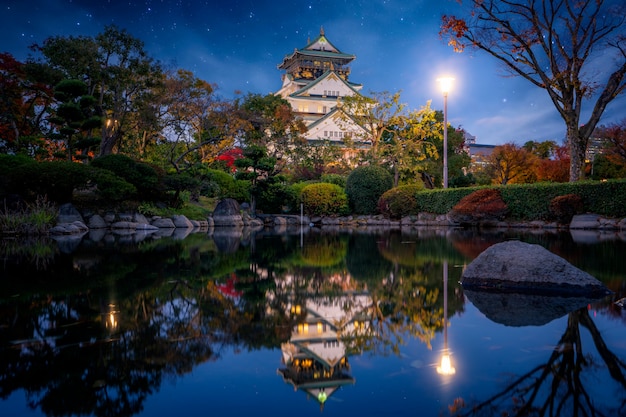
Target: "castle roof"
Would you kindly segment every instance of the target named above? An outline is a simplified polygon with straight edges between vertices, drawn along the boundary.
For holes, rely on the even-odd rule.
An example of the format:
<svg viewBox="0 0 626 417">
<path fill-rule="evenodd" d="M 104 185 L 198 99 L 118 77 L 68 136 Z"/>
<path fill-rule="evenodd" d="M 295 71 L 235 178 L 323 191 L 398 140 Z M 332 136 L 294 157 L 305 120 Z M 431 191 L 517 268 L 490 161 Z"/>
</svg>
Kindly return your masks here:
<svg viewBox="0 0 626 417">
<path fill-rule="evenodd" d="M 278 69 L 287 69 L 292 61 L 299 58 L 323 58 L 346 64 L 357 58 L 355 55 L 343 53 L 330 42 L 326 37 L 323 28 L 321 28 L 319 36 L 309 43 L 303 48 L 295 48 L 294 52 L 285 56 L 282 63 L 278 65 Z"/>
</svg>

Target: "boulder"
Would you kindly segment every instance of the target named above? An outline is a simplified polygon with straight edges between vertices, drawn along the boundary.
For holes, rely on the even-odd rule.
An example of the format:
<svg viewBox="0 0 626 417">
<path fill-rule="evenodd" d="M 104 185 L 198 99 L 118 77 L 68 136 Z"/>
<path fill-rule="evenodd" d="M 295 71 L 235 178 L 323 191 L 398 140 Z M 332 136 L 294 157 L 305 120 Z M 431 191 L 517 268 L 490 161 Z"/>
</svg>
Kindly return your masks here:
<svg viewBox="0 0 626 417">
<path fill-rule="evenodd" d="M 88 226 L 90 230 L 95 229 L 106 229 L 108 226 L 104 219 L 100 216 L 100 215 L 96 214 L 89 218 L 88 225 Z"/>
<path fill-rule="evenodd" d="M 217 205 L 212 215 L 213 221 L 215 227 L 242 227 L 244 223 L 243 220 L 238 202 L 233 199 L 228 198 L 220 201 Z"/>
<path fill-rule="evenodd" d="M 600 221 L 600 216 L 596 214 L 581 214 L 579 215 L 575 215 L 572 219 L 569 226 L 570 229 L 598 229 Z"/>
<path fill-rule="evenodd" d="M 192 229 L 193 228 L 193 224 L 191 222 L 186 216 L 182 215 L 172 215 L 172 220 L 176 228 Z"/>
<path fill-rule="evenodd" d="M 489 247 L 467 266 L 461 277 L 461 283 L 464 288 L 472 290 L 483 290 L 558 295 L 594 297 L 602 297 L 611 293 L 599 280 L 589 274 L 575 267 L 562 258 L 553 254 L 541 246 L 517 241 L 507 241 Z"/>
<path fill-rule="evenodd" d="M 143 214 L 139 213 L 134 213 L 132 222 L 133 221 L 139 224 L 148 224 L 150 223 L 147 218 Z"/>
<path fill-rule="evenodd" d="M 121 220 L 111 224 L 111 226 L 110 226 L 112 230 L 122 230 L 120 229 L 129 230 L 133 230 L 133 232 L 136 228 L 137 224 L 133 222 L 125 220 Z"/>
<path fill-rule="evenodd" d="M 83 223 L 85 222 L 82 216 L 74 206 L 70 203 L 65 203 L 67 204 L 62 204 L 59 208 L 57 219 L 57 223 L 72 223 L 77 221 Z"/>
<path fill-rule="evenodd" d="M 175 229 L 175 226 L 173 221 L 169 218 L 155 218 L 152 222 L 151 224 L 156 227 L 160 229 Z"/>
<path fill-rule="evenodd" d="M 53 236 L 66 235 L 73 235 L 84 234 L 88 232 L 88 227 L 83 223 L 79 221 L 74 221 L 70 223 L 60 223 L 56 225 L 49 230 L 49 234 Z"/>
</svg>

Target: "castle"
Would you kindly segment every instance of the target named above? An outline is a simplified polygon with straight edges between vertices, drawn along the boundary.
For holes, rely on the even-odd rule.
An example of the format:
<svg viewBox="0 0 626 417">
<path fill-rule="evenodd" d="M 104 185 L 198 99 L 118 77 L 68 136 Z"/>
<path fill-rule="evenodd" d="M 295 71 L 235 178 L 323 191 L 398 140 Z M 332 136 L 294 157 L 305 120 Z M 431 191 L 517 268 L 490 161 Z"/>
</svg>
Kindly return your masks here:
<svg viewBox="0 0 626 417">
<path fill-rule="evenodd" d="M 296 115 L 303 120 L 308 129 L 305 135 L 308 142 L 313 144 L 322 141 L 328 141 L 332 143 L 343 144 L 345 138 L 349 137 L 356 142 L 367 136 L 367 131 L 341 109 L 341 98 L 360 94 L 363 85 L 349 81 L 350 68 L 349 64 L 355 59 L 355 55 L 343 53 L 330 42 L 321 27 L 319 36 L 300 49 L 296 48 L 292 53 L 285 56 L 282 63 L 278 65 L 278 69 L 286 71 L 282 77 L 282 88 L 275 93 L 288 101 Z"/>
</svg>

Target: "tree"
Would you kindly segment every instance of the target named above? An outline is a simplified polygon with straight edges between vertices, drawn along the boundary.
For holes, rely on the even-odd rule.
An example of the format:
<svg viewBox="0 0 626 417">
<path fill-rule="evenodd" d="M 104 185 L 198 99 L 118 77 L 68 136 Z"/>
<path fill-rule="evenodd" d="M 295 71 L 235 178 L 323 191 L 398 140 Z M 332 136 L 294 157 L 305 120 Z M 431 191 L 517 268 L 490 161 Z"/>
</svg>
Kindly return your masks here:
<svg viewBox="0 0 626 417">
<path fill-rule="evenodd" d="M 257 200 L 263 188 L 263 185 L 269 181 L 275 173 L 276 159 L 268 156 L 265 148 L 257 145 L 251 145 L 243 149 L 242 153 L 243 157 L 235 160 L 235 165 L 238 169 L 236 176 L 237 179 L 248 180 L 252 183 L 250 192 L 251 196 L 251 212 L 255 213 Z"/>
<path fill-rule="evenodd" d="M 214 160 L 221 149 L 231 146 L 234 141 L 232 135 L 228 135 L 223 127 L 215 130 L 213 123 L 215 119 L 214 114 L 222 111 L 221 104 L 215 97 L 216 86 L 194 76 L 191 72 L 180 69 L 173 73 L 165 73 L 163 81 L 155 90 L 156 103 L 152 105 L 155 110 L 147 112 L 148 116 L 158 113 L 158 129 L 153 133 L 164 149 L 164 162 L 172 166 L 178 171 L 185 165 L 190 166 L 196 163 Z M 143 127 L 144 134 L 140 135 L 138 131 L 136 136 L 141 137 L 150 129 L 150 120 L 138 120 L 138 125 Z M 146 141 L 142 140 L 139 145 L 145 153 Z"/>
<path fill-rule="evenodd" d="M 596 133 L 597 136 L 603 139 L 607 142 L 607 145 L 603 152 L 608 160 L 613 163 L 626 169 L 626 119 L 624 119 L 618 123 L 613 123 L 606 126 L 600 126 Z"/>
<path fill-rule="evenodd" d="M 567 141 L 570 153 L 570 167 L 569 178 L 572 182 L 584 178 L 585 155 L 589 139 L 607 106 L 625 89 L 626 63 L 626 9 L 617 2 L 598 0 L 548 0 L 540 2 L 529 0 L 500 1 L 496 0 L 471 0 L 467 18 L 458 18 L 454 16 L 442 16 L 441 35 L 449 37 L 449 43 L 458 53 L 468 46 L 486 52 L 500 61 L 508 72 L 515 76 L 521 76 L 532 84 L 545 90 L 565 123 Z M 582 107 L 588 101 L 594 101 L 587 120 L 581 122 Z M 601 58 L 602 72 L 596 68 Z"/>
<path fill-rule="evenodd" d="M 508 143 L 494 148 L 491 154 L 486 158 L 489 170 L 492 176 L 492 183 L 504 185 L 511 183 L 523 183 L 532 182 L 533 178 L 534 168 L 537 158 L 525 149 L 512 143 Z"/>
<path fill-rule="evenodd" d="M 251 145 L 263 147 L 270 158 L 275 158 L 278 172 L 283 170 L 289 160 L 289 156 L 295 147 L 306 145 L 305 139 L 300 135 L 307 129 L 301 120 L 296 118 L 288 101 L 279 96 L 272 94 L 263 95 L 250 93 L 241 99 L 236 99 L 234 105 L 238 112 L 240 118 L 247 123 L 242 132 L 241 139 L 243 139 L 246 145 Z"/>
<path fill-rule="evenodd" d="M 536 166 L 536 180 L 539 181 L 562 182 L 567 182 L 569 178 L 569 169 L 570 159 L 566 146 L 556 146 L 551 152 L 551 156 L 548 158 L 540 158 Z"/>
<path fill-rule="evenodd" d="M 442 134 L 443 130 L 443 119 L 441 112 L 432 110 L 429 102 L 418 110 L 407 111 L 406 105 L 400 101 L 400 93 L 379 92 L 371 93 L 371 97 L 359 95 L 344 97 L 341 106 L 347 120 L 343 123 L 354 122 L 365 128 L 359 141 L 372 143 L 368 156 L 371 162 L 389 167 L 394 176 L 394 185 L 416 181 L 419 173 L 429 172 L 434 177 L 436 172 L 442 172 L 442 164 L 436 161 L 442 160 L 443 150 Z M 459 134 L 460 140 L 448 147 L 448 154 L 462 156 L 462 138 Z M 469 164 L 469 156 L 466 161 L 460 157 L 454 161 L 460 173 L 462 164 Z M 455 129 L 448 127 L 452 135 L 455 135 Z"/>
<path fill-rule="evenodd" d="M 0 146 L 3 152 L 27 152 L 31 154 L 41 151 L 42 137 L 46 135 L 44 119 L 48 114 L 51 105 L 54 101 L 53 94 L 53 86 L 62 80 L 62 76 L 54 71 L 49 71 L 47 67 L 34 63 L 24 63 L 17 61 L 11 54 L 4 53 L 0 55 L 0 116 Z"/>
<path fill-rule="evenodd" d="M 87 94 L 87 87 L 85 83 L 79 80 L 64 80 L 55 86 L 54 93 L 59 103 L 49 121 L 57 127 L 57 132 L 54 136 L 58 136 L 64 143 L 68 161 L 72 161 L 74 157 L 88 157 L 88 151 L 99 144 L 99 138 L 92 137 L 92 132 L 102 126 L 102 119 L 95 114 L 94 106 L 96 99 L 92 96 Z"/>
<path fill-rule="evenodd" d="M 569 168 L 570 160 L 568 151 L 566 146 L 560 146 L 554 141 L 549 140 L 544 142 L 528 141 L 522 145 L 524 149 L 536 157 L 535 171 L 534 173 L 536 181 L 565 182 L 569 181 Z"/>
<path fill-rule="evenodd" d="M 534 154 L 538 157 L 542 159 L 547 159 L 554 155 L 555 151 L 558 146 L 555 141 L 545 141 L 541 142 L 531 141 L 527 141 L 523 146 L 526 150 Z"/>
<path fill-rule="evenodd" d="M 465 142 L 462 128 L 454 128 L 450 123 L 447 127 L 448 138 L 447 149 L 449 186 L 452 188 L 467 185 L 472 182 L 473 175 L 466 176 L 465 172 L 471 161 L 471 157 L 465 149 Z M 438 124 L 436 134 L 430 139 L 435 145 L 438 157 L 427 162 L 424 172 L 430 176 L 434 183 L 443 185 L 443 116 L 443 111 L 437 110 L 435 116 Z"/>
<path fill-rule="evenodd" d="M 430 108 L 430 102 L 419 110 L 415 110 L 403 116 L 395 117 L 395 126 L 389 126 L 382 136 L 379 146 L 380 162 L 385 163 L 391 167 L 394 179 L 393 186 L 397 187 L 401 182 L 410 183 L 420 180 L 419 173 L 425 171 L 425 162 L 427 158 L 435 158 L 439 155 L 436 146 L 431 140 L 441 137 L 442 123 L 436 119 L 436 112 Z"/>
<path fill-rule="evenodd" d="M 87 94 L 96 97 L 97 101 L 98 116 L 105 119 L 101 132 L 102 142 L 100 146 L 100 156 L 111 154 L 118 146 L 127 131 L 132 120 L 132 115 L 150 108 L 147 104 L 151 101 L 153 89 L 163 78 L 160 64 L 149 57 L 141 40 L 135 38 L 126 31 L 112 25 L 106 27 L 103 33 L 99 34 L 94 38 L 81 36 L 77 37 L 51 37 L 45 40 L 43 45 L 36 45 L 32 48 L 43 55 L 43 63 L 60 72 L 68 79 L 82 80 L 88 87 Z"/>
<path fill-rule="evenodd" d="M 386 91 L 384 92 L 375 92 L 371 93 L 371 97 L 364 96 L 359 94 L 344 97 L 341 106 L 344 117 L 343 123 L 347 124 L 355 122 L 365 129 L 363 136 L 357 139 L 361 141 L 371 143 L 371 149 L 370 153 L 372 158 L 376 162 L 380 156 L 379 151 L 379 144 L 384 140 L 390 140 L 389 137 L 396 137 L 399 133 L 397 126 L 403 126 L 401 118 L 404 114 L 406 104 L 400 102 L 400 96 L 401 92 L 391 93 Z"/>
</svg>

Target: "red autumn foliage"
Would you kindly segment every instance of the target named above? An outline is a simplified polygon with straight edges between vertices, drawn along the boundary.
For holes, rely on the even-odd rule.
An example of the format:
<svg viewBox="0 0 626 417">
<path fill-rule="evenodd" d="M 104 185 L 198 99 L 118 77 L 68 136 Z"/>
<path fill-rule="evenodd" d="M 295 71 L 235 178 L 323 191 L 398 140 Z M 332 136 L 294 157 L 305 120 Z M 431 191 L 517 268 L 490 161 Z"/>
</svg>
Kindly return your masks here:
<svg viewBox="0 0 626 417">
<path fill-rule="evenodd" d="M 462 224 L 474 224 L 480 222 L 498 221 L 504 219 L 508 211 L 508 207 L 502 199 L 499 189 L 483 189 L 478 190 L 463 198 L 454 206 L 450 213 L 451 219 Z"/>
<path fill-rule="evenodd" d="M 224 161 L 228 167 L 233 171 L 237 170 L 234 164 L 235 160 L 239 159 L 243 157 L 242 150 L 239 148 L 235 148 L 226 151 L 221 154 L 217 157 L 217 160 Z"/>
<path fill-rule="evenodd" d="M 582 198 L 576 194 L 565 194 L 567 195 L 558 196 L 551 200 L 549 207 L 550 213 L 554 219 L 560 223 L 570 223 L 574 215 L 582 213 L 584 207 Z"/>
<path fill-rule="evenodd" d="M 536 166 L 536 180 L 540 182 L 542 181 L 559 182 L 569 182 L 569 172 L 570 160 L 568 150 L 566 146 L 559 146 L 554 151 L 553 159 L 540 159 Z"/>
</svg>

